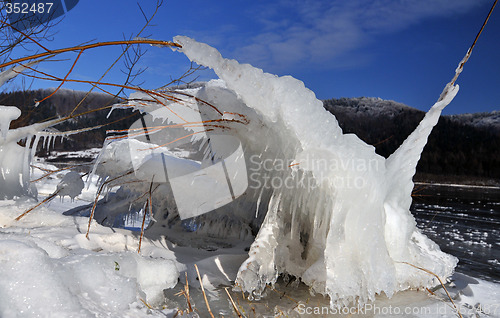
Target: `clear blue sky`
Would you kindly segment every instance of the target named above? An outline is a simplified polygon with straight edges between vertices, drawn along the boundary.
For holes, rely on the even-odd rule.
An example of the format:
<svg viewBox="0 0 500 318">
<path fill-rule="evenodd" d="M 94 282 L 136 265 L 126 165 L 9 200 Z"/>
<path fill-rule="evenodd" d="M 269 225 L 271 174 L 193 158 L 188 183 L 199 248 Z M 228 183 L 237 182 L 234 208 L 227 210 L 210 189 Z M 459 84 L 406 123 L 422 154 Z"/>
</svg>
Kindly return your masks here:
<svg viewBox="0 0 500 318">
<path fill-rule="evenodd" d="M 193 0 L 189 1 L 165 1 L 153 23 L 142 35 L 169 41 L 176 35 L 187 35 L 216 47 L 224 56 L 248 63 L 279 75 L 291 75 L 303 81 L 320 98 L 371 96 L 398 101 L 426 111 L 436 100 L 445 84 L 453 77 L 455 68 L 471 44 L 494 0 L 429 0 L 401 1 L 379 0 L 327 0 L 323 1 L 293 0 L 266 1 L 256 0 L 220 0 L 216 1 Z M 45 43 L 51 48 L 70 46 L 93 40 L 104 41 L 121 39 L 137 33 L 145 22 L 135 0 L 82 1 L 67 14 L 58 26 L 54 41 Z M 498 5 L 457 83 L 462 87 L 457 97 L 445 110 L 447 114 L 500 110 L 500 7 Z M 184 71 L 189 63 L 183 55 L 165 48 L 150 47 L 140 64 L 149 68 L 141 78 L 146 88 L 160 87 Z M 75 69 L 72 78 L 97 79 L 121 51 L 116 49 L 98 49 L 85 55 Z M 64 75 L 67 66 L 60 62 L 40 65 L 41 70 Z M 123 77 L 119 66 L 106 77 L 106 81 L 120 83 Z M 145 14 L 153 13 L 153 1 L 141 1 Z M 33 87 L 54 87 L 55 83 L 34 82 Z M 201 80 L 213 77 L 213 73 L 207 71 L 200 74 Z M 66 84 L 67 88 L 87 89 L 87 87 Z M 65 58 L 74 58 L 76 54 L 66 54 Z"/>
</svg>

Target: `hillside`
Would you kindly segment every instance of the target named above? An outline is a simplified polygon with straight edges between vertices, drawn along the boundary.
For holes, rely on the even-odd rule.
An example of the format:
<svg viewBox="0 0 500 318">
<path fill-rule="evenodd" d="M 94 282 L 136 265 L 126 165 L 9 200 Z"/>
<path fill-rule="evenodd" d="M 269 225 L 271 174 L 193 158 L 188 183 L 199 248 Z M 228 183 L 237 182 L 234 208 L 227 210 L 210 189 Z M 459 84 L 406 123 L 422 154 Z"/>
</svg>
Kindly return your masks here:
<svg viewBox="0 0 500 318">
<path fill-rule="evenodd" d="M 429 139 L 418 166 L 418 178 L 441 178 L 453 180 L 492 179 L 500 180 L 500 116 L 498 111 L 490 113 L 470 114 L 447 116 L 442 116 Z M 393 153 L 406 138 L 416 127 L 426 113 L 397 102 L 373 98 L 360 97 L 362 98 L 345 98 L 325 100 L 324 107 L 336 116 L 342 129 L 347 133 L 354 133 L 366 142 L 375 146 L 377 153 L 385 157 Z"/>
</svg>

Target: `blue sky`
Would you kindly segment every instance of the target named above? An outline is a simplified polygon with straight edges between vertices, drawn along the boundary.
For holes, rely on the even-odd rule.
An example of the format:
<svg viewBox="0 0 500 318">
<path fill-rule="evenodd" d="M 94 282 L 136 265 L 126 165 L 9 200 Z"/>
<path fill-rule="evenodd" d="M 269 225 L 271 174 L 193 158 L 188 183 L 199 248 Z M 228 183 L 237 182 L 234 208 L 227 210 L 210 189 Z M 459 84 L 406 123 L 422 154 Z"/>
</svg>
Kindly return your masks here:
<svg viewBox="0 0 500 318">
<path fill-rule="evenodd" d="M 167 41 L 179 34 L 190 36 L 216 47 L 224 56 L 248 63 L 278 75 L 291 75 L 301 80 L 322 99 L 330 98 L 368 96 L 398 101 L 425 111 L 435 102 L 444 86 L 453 77 L 455 68 L 471 44 L 494 0 L 371 0 L 330 0 L 326 1 L 292 0 L 264 1 L 222 0 L 216 1 L 192 0 L 188 1 L 165 1 L 150 27 L 142 35 Z M 137 33 L 145 22 L 136 1 L 122 0 L 91 1 L 82 0 L 73 10 L 66 14 L 62 22 L 56 26 L 54 40 L 45 44 L 51 48 L 70 46 L 89 41 L 119 40 Z M 457 83 L 461 86 L 458 96 L 444 111 L 448 114 L 500 110 L 500 40 L 500 6 L 492 16 L 471 57 Z M 189 66 L 188 60 L 181 54 L 165 48 L 148 47 L 148 51 L 139 64 L 148 68 L 137 83 L 144 81 L 144 88 L 155 88 L 161 86 L 180 74 Z M 119 48 L 107 48 L 86 52 L 71 77 L 96 80 L 120 53 Z M 69 61 L 40 64 L 41 70 L 64 75 Z M 106 77 L 104 81 L 120 83 L 124 80 L 120 64 Z M 142 1 L 143 10 L 148 14 L 152 13 L 154 1 Z M 54 87 L 56 83 L 36 81 L 31 87 Z M 206 71 L 199 74 L 201 79 L 213 78 L 213 73 Z M 66 88 L 87 89 L 89 87 L 66 84 Z M 72 53 L 64 56 L 70 60 L 77 55 Z"/>
</svg>

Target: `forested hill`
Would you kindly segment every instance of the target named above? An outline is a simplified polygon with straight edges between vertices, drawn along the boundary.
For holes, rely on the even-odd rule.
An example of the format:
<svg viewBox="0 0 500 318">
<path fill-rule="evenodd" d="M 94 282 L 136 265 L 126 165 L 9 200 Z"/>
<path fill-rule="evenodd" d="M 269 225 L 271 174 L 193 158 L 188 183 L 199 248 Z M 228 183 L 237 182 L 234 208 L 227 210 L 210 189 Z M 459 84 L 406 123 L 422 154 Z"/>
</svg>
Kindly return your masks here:
<svg viewBox="0 0 500 318">
<path fill-rule="evenodd" d="M 431 178 L 441 175 L 465 181 L 469 177 L 479 177 L 483 179 L 495 179 L 500 182 L 500 111 L 490 113 L 465 114 L 441 117 L 428 140 L 417 169 L 420 175 L 432 174 Z M 376 152 L 385 157 L 393 153 L 416 127 L 426 113 L 400 103 L 374 98 L 345 98 L 325 100 L 324 107 L 336 116 L 340 125 L 345 133 L 354 133 L 366 142 L 376 147 Z"/>
<path fill-rule="evenodd" d="M 483 180 L 492 179 L 494 183 L 500 183 L 500 112 L 442 116 L 430 137 L 418 166 L 418 176 L 431 179 L 442 178 L 450 180 L 470 180 L 476 178 Z M 367 143 L 375 146 L 377 153 L 385 157 L 394 152 L 415 128 L 426 113 L 400 103 L 374 98 L 361 97 L 324 100 L 324 107 L 335 115 L 345 133 L 354 133 Z M 0 105 L 15 105 L 23 111 L 22 117 L 13 123 L 13 128 L 69 114 L 87 93 L 85 92 L 62 89 L 35 108 L 35 100 L 39 100 L 53 93 L 53 88 L 44 90 L 20 91 L 0 94 Z M 138 117 L 129 111 L 116 111 L 108 118 L 109 108 L 70 120 L 56 128 L 63 131 L 115 122 L 102 128 L 79 134 L 73 135 L 62 143 L 56 143 L 56 149 L 74 150 L 101 146 L 106 136 L 106 129 L 127 129 Z M 74 113 L 76 114 L 107 106 L 120 101 L 102 93 L 91 93 Z M 128 119 L 117 121 L 124 117 Z"/>
</svg>

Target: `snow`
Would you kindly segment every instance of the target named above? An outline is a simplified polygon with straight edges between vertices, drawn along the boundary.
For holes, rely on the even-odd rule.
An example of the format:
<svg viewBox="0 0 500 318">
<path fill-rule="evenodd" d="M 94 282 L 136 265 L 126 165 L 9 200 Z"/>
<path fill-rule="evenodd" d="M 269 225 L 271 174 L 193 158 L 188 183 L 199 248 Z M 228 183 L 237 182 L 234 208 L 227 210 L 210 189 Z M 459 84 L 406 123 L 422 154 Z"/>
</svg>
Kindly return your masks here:
<svg viewBox="0 0 500 318">
<path fill-rule="evenodd" d="M 173 253 L 160 242 L 143 242 L 143 251 L 141 255 L 137 254 L 138 238 L 128 231 L 112 229 L 93 224 L 89 241 L 82 230 L 86 229 L 87 218 L 68 217 L 44 207 L 28 215 L 19 222 L 13 222 L 14 217 L 32 205 L 32 202 L 18 203 L 11 201 L 0 201 L 0 282 L 0 317 L 36 317 L 50 314 L 54 317 L 92 317 L 104 315 L 125 316 L 133 316 L 136 311 L 133 304 L 141 299 L 154 305 L 163 299 L 163 289 L 172 287 L 177 284 L 179 273 Z"/>
<path fill-rule="evenodd" d="M 451 115 L 445 116 L 452 120 L 462 124 L 469 125 L 486 129 L 488 129 L 499 134 L 500 130 L 500 111 L 496 110 L 488 113 L 478 113 L 470 114 L 470 113 L 455 115 Z"/>
<path fill-rule="evenodd" d="M 193 305 L 197 306 L 200 317 L 208 317 L 193 264 L 197 264 L 214 313 L 222 313 L 227 317 L 235 316 L 223 290 L 217 288 L 220 284 L 228 286 L 236 277 L 239 264 L 246 258 L 242 248 L 209 252 L 189 247 L 177 247 L 164 240 L 144 240 L 141 255 L 136 252 L 139 238 L 133 232 L 120 229 L 112 229 L 93 223 L 89 241 L 84 237 L 88 218 L 62 216 L 52 203 L 49 208 L 43 207 L 17 222 L 12 220 L 24 210 L 32 206 L 32 202 L 15 202 L 11 200 L 0 201 L 0 298 L 0 317 L 17 317 L 173 317 L 177 310 L 187 308 L 182 298 L 174 295 L 182 286 L 177 279 L 184 281 L 184 272 L 187 272 Z M 408 291 L 396 294 L 390 299 L 382 295 L 376 297 L 374 302 L 361 307 L 333 308 L 339 311 L 363 309 L 368 317 L 388 317 L 397 313 L 411 312 L 415 317 L 439 316 L 444 317 L 457 317 L 455 313 L 441 288 L 436 288 L 434 297 L 423 291 Z M 320 295 L 312 296 L 306 286 L 278 281 L 275 286 L 279 293 L 269 292 L 265 299 L 249 301 L 241 298 L 240 293 L 231 293 L 249 313 L 253 306 L 258 315 L 268 314 L 277 308 L 293 317 L 316 317 L 305 313 L 321 310 L 328 313 L 334 312 L 325 298 Z M 500 285 L 456 273 L 451 284 L 447 286 L 464 316 L 472 315 L 481 309 L 491 317 L 500 317 L 496 304 L 500 293 Z M 163 289 L 172 290 L 165 301 Z M 285 294 L 299 303 L 281 296 Z M 148 303 L 153 309 L 149 309 L 141 300 Z"/>
</svg>

